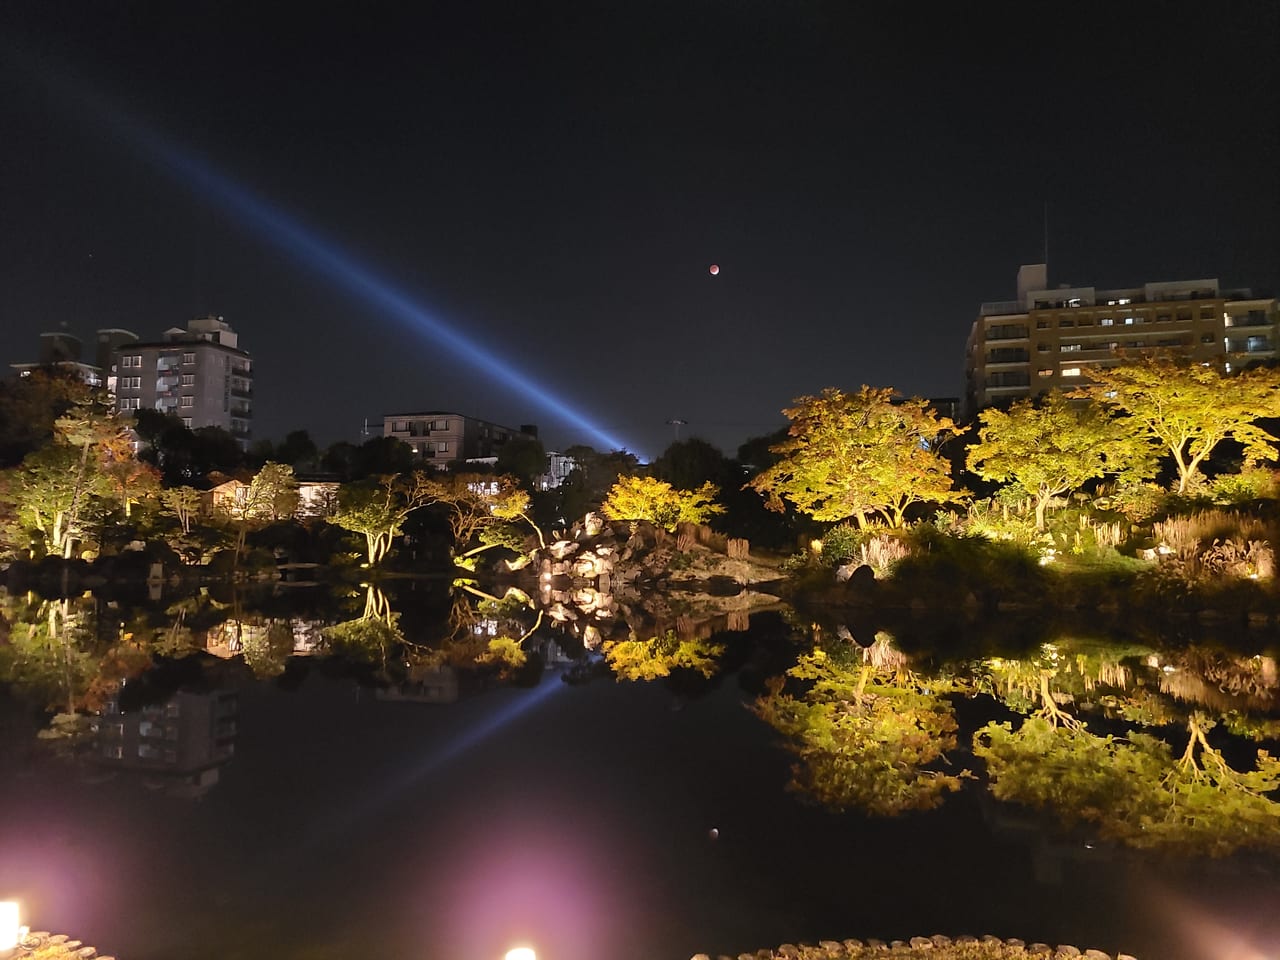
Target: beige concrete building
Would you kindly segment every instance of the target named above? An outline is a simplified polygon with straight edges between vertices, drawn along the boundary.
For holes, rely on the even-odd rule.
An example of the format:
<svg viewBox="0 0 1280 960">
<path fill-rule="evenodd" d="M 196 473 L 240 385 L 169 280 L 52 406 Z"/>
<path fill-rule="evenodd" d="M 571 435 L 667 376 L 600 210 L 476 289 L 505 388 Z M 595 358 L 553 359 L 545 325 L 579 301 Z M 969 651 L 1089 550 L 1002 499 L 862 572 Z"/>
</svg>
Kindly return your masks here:
<svg viewBox="0 0 1280 960">
<path fill-rule="evenodd" d="M 185 329 L 175 327 L 165 331 L 160 342 L 127 341 L 114 346 L 106 386 L 115 397 L 118 410 L 124 412 L 150 408 L 178 416 L 187 427 L 194 429 L 210 426 L 220 427 L 231 433 L 246 449 L 251 436 L 253 409 L 253 365 L 249 354 L 238 347 L 238 335 L 222 317 L 208 316 L 190 321 Z"/>
<path fill-rule="evenodd" d="M 1123 356 L 1159 350 L 1173 350 L 1198 360 L 1223 363 L 1227 371 L 1276 356 L 1278 312 L 1275 297 L 1256 297 L 1248 290 L 1223 290 L 1216 279 L 1146 283 L 1140 287 L 1112 290 L 1065 286 L 1048 289 L 1046 264 L 1031 264 L 1019 268 L 1016 300 L 982 304 L 967 341 L 965 414 L 969 417 L 986 406 L 1001 405 L 1057 387 L 1068 390 L 1082 383 L 1082 372 L 1090 366 L 1115 365 Z"/>
<path fill-rule="evenodd" d="M 454 412 L 428 411 L 428 412 L 392 414 L 384 417 L 383 435 L 404 441 L 410 445 L 416 455 L 441 469 L 452 462 L 494 457 L 506 441 L 519 435 L 537 437 L 537 426 L 529 425 L 513 428 L 481 420 Z"/>
</svg>

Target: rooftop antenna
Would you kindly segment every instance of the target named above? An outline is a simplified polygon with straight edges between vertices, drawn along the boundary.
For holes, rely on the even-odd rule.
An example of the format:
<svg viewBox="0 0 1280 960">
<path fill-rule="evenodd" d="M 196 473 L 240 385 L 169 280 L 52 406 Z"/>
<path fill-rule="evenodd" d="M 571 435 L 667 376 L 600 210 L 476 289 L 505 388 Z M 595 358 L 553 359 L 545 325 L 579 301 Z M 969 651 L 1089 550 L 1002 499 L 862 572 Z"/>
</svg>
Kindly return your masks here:
<svg viewBox="0 0 1280 960">
<path fill-rule="evenodd" d="M 363 426 L 360 432 L 360 434 L 362 441 L 368 439 L 370 435 L 369 426 L 367 417 L 365 417 L 363 421 Z"/>
<path fill-rule="evenodd" d="M 1046 287 L 1049 286 L 1048 272 L 1049 256 L 1049 202 L 1045 200 L 1043 206 L 1043 229 L 1044 233 L 1043 250 L 1043 261 L 1045 265 L 1045 281 Z"/>
<path fill-rule="evenodd" d="M 682 426 L 687 425 L 687 421 L 680 418 L 673 418 L 666 421 L 667 425 L 673 426 L 675 442 L 679 442 L 680 436 L 680 429 Z"/>
</svg>

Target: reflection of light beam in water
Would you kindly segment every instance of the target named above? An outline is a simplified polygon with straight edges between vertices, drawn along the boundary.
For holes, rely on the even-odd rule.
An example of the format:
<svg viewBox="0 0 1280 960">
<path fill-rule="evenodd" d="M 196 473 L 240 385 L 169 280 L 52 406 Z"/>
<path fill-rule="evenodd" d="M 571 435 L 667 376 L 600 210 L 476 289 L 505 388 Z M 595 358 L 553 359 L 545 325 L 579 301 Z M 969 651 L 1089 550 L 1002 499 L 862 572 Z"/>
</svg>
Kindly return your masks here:
<svg viewBox="0 0 1280 960">
<path fill-rule="evenodd" d="M 548 699 L 550 695 L 564 686 L 557 678 L 528 691 L 523 691 L 510 702 L 501 705 L 450 740 L 419 759 L 405 758 L 405 762 L 397 768 L 397 774 L 375 790 L 368 792 L 362 800 L 328 823 L 316 823 L 314 829 L 319 834 L 345 828 L 367 817 L 421 780 L 438 771 L 449 763 Z"/>
<path fill-rule="evenodd" d="M 341 288 L 345 292 L 451 352 L 477 370 L 496 379 L 562 422 L 586 433 L 593 442 L 611 449 L 625 449 L 625 444 L 484 345 L 462 333 L 369 266 L 344 252 L 338 245 L 307 229 L 297 220 L 217 170 L 194 153 L 182 147 L 77 82 L 61 77 L 51 77 L 43 66 L 32 69 L 46 85 L 68 99 L 86 103 L 96 112 L 96 118 L 137 148 L 142 157 L 184 187 L 225 213 L 304 267 Z"/>
</svg>

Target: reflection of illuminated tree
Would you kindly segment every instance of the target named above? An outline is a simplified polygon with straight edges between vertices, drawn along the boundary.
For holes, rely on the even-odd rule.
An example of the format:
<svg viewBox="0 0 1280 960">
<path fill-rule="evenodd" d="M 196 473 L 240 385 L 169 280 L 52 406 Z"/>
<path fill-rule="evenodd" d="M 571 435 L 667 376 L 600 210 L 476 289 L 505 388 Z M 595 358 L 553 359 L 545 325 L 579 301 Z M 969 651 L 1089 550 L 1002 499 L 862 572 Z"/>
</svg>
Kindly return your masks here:
<svg viewBox="0 0 1280 960">
<path fill-rule="evenodd" d="M 1041 716 L 1027 718 L 1015 733 L 1009 723 L 989 724 L 975 735 L 974 752 L 986 761 L 995 797 L 1052 812 L 1069 825 L 1085 823 L 1095 826 L 1104 837 L 1132 846 L 1222 857 L 1243 848 L 1280 850 L 1280 805 L 1266 795 L 1280 788 L 1280 761 L 1259 750 L 1256 770 L 1235 771 L 1205 737 L 1213 722 L 1197 712 L 1187 722 L 1188 744 L 1177 761 L 1168 743 L 1146 733 L 1132 733 L 1125 739 L 1092 734 L 1082 724 L 1058 725 Z"/>
<path fill-rule="evenodd" d="M 604 643 L 603 652 L 610 667 L 619 679 L 634 681 L 647 681 L 666 677 L 676 670 L 692 670 L 709 679 L 718 670 L 718 661 L 724 650 L 724 646 L 696 638 L 681 639 L 673 630 L 648 640 L 630 640 Z"/>
<path fill-rule="evenodd" d="M 955 688 L 943 682 L 927 683 L 906 669 L 880 670 L 873 664 L 840 664 L 820 649 L 802 657 L 787 675 L 813 684 L 799 697 L 784 692 L 781 678 L 754 704 L 755 713 L 790 739 L 787 746 L 800 759 L 793 767 L 792 788 L 833 810 L 858 809 L 875 815 L 892 816 L 908 811 L 931 809 L 941 804 L 947 793 L 958 789 L 966 773 L 950 774 L 929 768 L 956 744 L 956 723 L 951 705 L 941 695 Z"/>
<path fill-rule="evenodd" d="M 392 610 L 388 597 L 382 590 L 371 583 L 366 588 L 365 606 L 359 617 L 326 627 L 320 632 L 331 652 L 344 654 L 368 661 L 377 660 L 385 667 L 390 653 L 404 643 L 404 637 L 399 627 L 399 614 Z"/>
<path fill-rule="evenodd" d="M 9 603 L 6 615 L 12 623 L 7 644 L 0 645 L 0 677 L 39 698 L 49 707 L 68 717 L 82 711 L 96 711 L 118 690 L 121 680 L 138 675 L 151 664 L 151 652 L 145 639 L 121 628 L 104 641 L 97 636 L 96 602 L 88 598 Z"/>
<path fill-rule="evenodd" d="M 256 677 L 263 679 L 277 676 L 284 672 L 286 663 L 294 650 L 294 637 L 290 622 L 282 620 L 272 620 L 265 624 L 250 624 L 237 621 L 237 627 L 240 653 Z"/>
<path fill-rule="evenodd" d="M 1280 762 L 1259 750 L 1255 770 L 1237 772 L 1206 738 L 1215 723 L 1199 710 L 1185 719 L 1187 745 L 1176 761 L 1170 744 L 1146 732 L 1133 732 L 1124 737 L 1097 735 L 1061 705 L 1068 697 L 1054 691 L 1055 680 L 1066 675 L 1083 660 L 1058 655 L 1055 645 L 1045 645 L 1055 656 L 1034 661 L 988 661 L 1003 680 L 996 688 L 1012 706 L 1032 714 L 1015 731 L 1011 723 L 989 723 L 974 735 L 974 753 L 986 761 L 994 796 L 1052 813 L 1068 825 L 1090 824 L 1104 837 L 1131 846 L 1218 856 L 1243 848 L 1280 849 L 1280 805 L 1266 796 L 1280 787 Z M 1112 714 L 1138 724 L 1164 724 L 1176 718 L 1172 707 L 1143 687 L 1130 692 L 1116 686 L 1113 693 L 1099 699 Z M 1247 733 L 1247 725 L 1237 721 L 1233 729 Z M 1265 733 L 1270 725 L 1262 724 L 1257 732 Z"/>
</svg>

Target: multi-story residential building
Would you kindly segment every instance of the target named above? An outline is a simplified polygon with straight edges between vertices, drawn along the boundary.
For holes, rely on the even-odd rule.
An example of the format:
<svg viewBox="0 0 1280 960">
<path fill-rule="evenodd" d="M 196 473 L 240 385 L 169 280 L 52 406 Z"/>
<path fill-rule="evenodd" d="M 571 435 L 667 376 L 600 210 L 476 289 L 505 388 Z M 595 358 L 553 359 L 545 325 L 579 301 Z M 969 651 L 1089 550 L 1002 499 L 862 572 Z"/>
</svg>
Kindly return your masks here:
<svg viewBox="0 0 1280 960">
<path fill-rule="evenodd" d="M 1054 388 L 1070 389 L 1080 384 L 1083 371 L 1089 367 L 1115 365 L 1125 357 L 1159 350 L 1174 351 L 1198 361 L 1221 363 L 1228 372 L 1256 360 L 1275 358 L 1277 346 L 1277 299 L 1254 296 L 1250 290 L 1223 290 L 1216 279 L 1144 283 L 1141 287 L 1112 290 L 1066 286 L 1048 289 L 1046 264 L 1023 265 L 1018 272 L 1017 300 L 982 304 L 968 338 L 966 360 L 966 416 L 990 405 L 1001 405 Z"/>
<path fill-rule="evenodd" d="M 112 351 L 113 359 L 107 381 L 108 390 L 115 395 L 117 408 L 122 411 L 150 408 L 177 416 L 191 429 L 214 426 L 228 430 L 244 448 L 248 446 L 252 426 L 253 370 L 250 355 L 238 347 L 238 336 L 221 317 L 207 316 L 190 321 L 185 330 L 176 327 L 166 330 L 161 341 L 147 342 L 135 341 L 119 343 Z"/>
<path fill-rule="evenodd" d="M 435 467 L 442 468 L 453 462 L 496 456 L 502 445 L 511 438 L 522 435 L 536 437 L 538 429 L 533 425 L 523 425 L 517 429 L 451 412 L 431 411 L 427 412 L 393 414 L 384 417 L 383 436 L 403 440 L 411 446 L 416 456 L 425 460 Z"/>
</svg>

